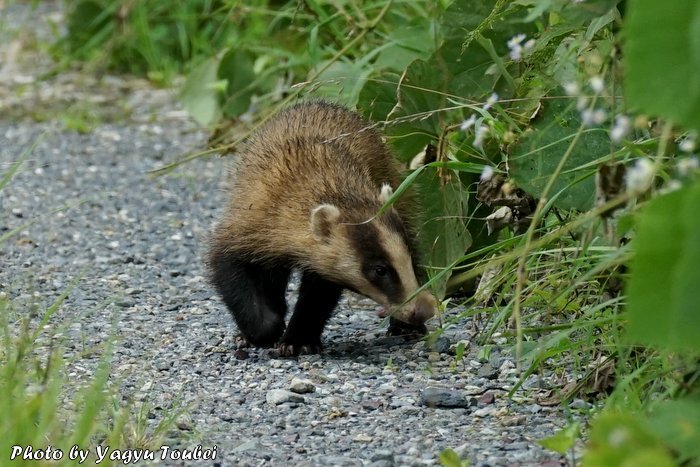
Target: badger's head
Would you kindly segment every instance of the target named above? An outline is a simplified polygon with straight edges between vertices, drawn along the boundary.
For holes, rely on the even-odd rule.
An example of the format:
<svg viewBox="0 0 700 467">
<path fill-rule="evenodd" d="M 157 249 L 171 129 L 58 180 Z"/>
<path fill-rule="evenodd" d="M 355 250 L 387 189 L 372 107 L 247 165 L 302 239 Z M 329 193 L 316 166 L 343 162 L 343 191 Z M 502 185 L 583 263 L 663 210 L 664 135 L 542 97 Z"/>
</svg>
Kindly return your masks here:
<svg viewBox="0 0 700 467">
<path fill-rule="evenodd" d="M 315 267 L 323 274 L 349 289 L 371 298 L 384 307 L 379 316 L 391 316 L 400 321 L 413 325 L 420 325 L 436 314 L 437 300 L 425 289 L 409 300 L 420 287 L 416 276 L 413 251 L 403 221 L 394 207 L 379 216 L 372 217 L 392 195 L 391 187 L 385 184 L 371 203 L 363 202 L 358 206 L 350 203 L 320 204 L 311 210 L 310 227 L 316 248 L 310 252 Z"/>
</svg>

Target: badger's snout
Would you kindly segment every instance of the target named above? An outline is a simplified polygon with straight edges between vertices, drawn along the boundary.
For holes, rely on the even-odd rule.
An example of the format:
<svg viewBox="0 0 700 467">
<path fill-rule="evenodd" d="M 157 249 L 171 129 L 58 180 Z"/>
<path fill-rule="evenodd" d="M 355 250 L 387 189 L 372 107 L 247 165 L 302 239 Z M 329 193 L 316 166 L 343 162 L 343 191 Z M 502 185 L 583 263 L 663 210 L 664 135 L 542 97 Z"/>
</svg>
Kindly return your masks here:
<svg viewBox="0 0 700 467">
<path fill-rule="evenodd" d="M 392 317 L 400 321 L 413 325 L 421 325 L 434 316 L 437 312 L 437 301 L 433 295 L 426 291 L 424 291 L 403 307 L 398 309 L 391 314 Z"/>
</svg>

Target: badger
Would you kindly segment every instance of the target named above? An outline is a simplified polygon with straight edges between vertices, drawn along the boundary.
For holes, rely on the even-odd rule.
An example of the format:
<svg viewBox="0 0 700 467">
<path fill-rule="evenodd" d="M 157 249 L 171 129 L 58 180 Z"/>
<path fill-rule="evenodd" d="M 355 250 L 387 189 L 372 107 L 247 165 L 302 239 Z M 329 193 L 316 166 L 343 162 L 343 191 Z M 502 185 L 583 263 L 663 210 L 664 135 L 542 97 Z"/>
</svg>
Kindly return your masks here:
<svg viewBox="0 0 700 467">
<path fill-rule="evenodd" d="M 377 215 L 402 180 L 399 166 L 378 131 L 356 113 L 340 105 L 323 101 L 313 101 L 293 105 L 275 115 L 252 135 L 235 161 L 228 205 L 212 233 L 208 256 L 211 281 L 230 311 L 243 337 L 249 344 L 260 347 L 278 347 L 282 356 L 321 352 L 321 334 L 345 288 L 370 298 L 382 306 L 377 315 L 391 318 L 390 327 L 424 329 L 424 323 L 435 314 L 438 303 L 429 291 L 419 289 L 413 205 L 402 197 L 391 208 Z M 286 291 L 292 270 L 300 270 L 301 280 L 297 301 L 289 323 L 285 324 L 287 310 Z"/>
</svg>

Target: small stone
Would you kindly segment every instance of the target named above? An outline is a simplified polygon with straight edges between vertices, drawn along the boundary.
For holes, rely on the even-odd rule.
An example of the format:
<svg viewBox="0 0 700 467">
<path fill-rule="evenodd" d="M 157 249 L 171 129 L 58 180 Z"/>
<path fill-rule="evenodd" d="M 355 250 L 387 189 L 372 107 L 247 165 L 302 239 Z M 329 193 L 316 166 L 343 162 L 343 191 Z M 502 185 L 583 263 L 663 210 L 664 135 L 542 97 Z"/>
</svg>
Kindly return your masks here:
<svg viewBox="0 0 700 467">
<path fill-rule="evenodd" d="M 372 437 L 366 434 L 362 433 L 360 433 L 353 438 L 353 441 L 358 442 L 368 443 L 372 441 L 373 439 Z"/>
<path fill-rule="evenodd" d="M 477 373 L 477 376 L 487 379 L 492 380 L 496 379 L 498 375 L 498 370 L 493 367 L 490 363 L 486 363 L 480 367 Z"/>
<path fill-rule="evenodd" d="M 289 390 L 295 393 L 300 394 L 313 393 L 316 389 L 315 385 L 311 381 L 304 379 L 299 378 L 294 376 L 290 384 Z"/>
<path fill-rule="evenodd" d="M 574 399 L 569 405 L 570 408 L 576 410 L 584 410 L 589 408 L 589 404 L 585 401 L 581 399 Z"/>
<path fill-rule="evenodd" d="M 480 396 L 478 400 L 479 405 L 480 404 L 485 405 L 493 404 L 495 400 L 495 395 L 492 391 L 487 391 L 487 392 Z"/>
<path fill-rule="evenodd" d="M 191 431 L 192 429 L 192 424 L 188 421 L 182 420 L 184 421 L 179 421 L 175 424 L 179 430 L 186 431 Z"/>
<path fill-rule="evenodd" d="M 361 406 L 363 408 L 366 410 L 373 411 L 379 409 L 379 408 L 384 406 L 385 404 L 382 400 L 374 399 L 369 399 L 371 400 L 366 400 L 362 401 Z"/>
<path fill-rule="evenodd" d="M 383 449 L 377 451 L 370 456 L 370 461 L 374 462 L 381 461 L 386 461 L 393 462 L 394 460 L 394 455 L 392 451 Z"/>
<path fill-rule="evenodd" d="M 441 356 L 439 353 L 435 352 L 430 352 L 427 358 L 429 362 L 434 363 L 438 362 L 441 360 Z"/>
<path fill-rule="evenodd" d="M 274 389 L 267 392 L 266 396 L 266 400 L 268 404 L 273 405 L 279 405 L 288 402 L 297 403 L 301 403 L 305 402 L 304 397 L 290 391 L 282 389 Z"/>
<path fill-rule="evenodd" d="M 490 405 L 476 410 L 471 414 L 475 417 L 481 418 L 492 415 L 495 411 L 495 407 L 492 405 Z"/>
<path fill-rule="evenodd" d="M 434 343 L 432 347 L 433 350 L 441 354 L 449 353 L 451 344 L 449 339 L 444 336 L 440 336 Z"/>
<path fill-rule="evenodd" d="M 249 358 L 249 354 L 247 351 L 240 349 L 234 351 L 234 357 L 238 360 L 244 360 Z"/>
<path fill-rule="evenodd" d="M 469 403 L 462 392 L 438 387 L 426 387 L 421 393 L 421 403 L 427 407 L 442 408 L 469 408 Z"/>
<path fill-rule="evenodd" d="M 523 415 L 511 415 L 513 416 L 508 416 L 504 417 L 501 419 L 501 423 L 505 426 L 517 426 L 522 425 L 526 422 L 526 417 Z"/>
<path fill-rule="evenodd" d="M 155 366 L 158 371 L 169 371 L 171 367 L 172 362 L 167 361 L 163 360 L 160 360 L 156 361 Z"/>
</svg>

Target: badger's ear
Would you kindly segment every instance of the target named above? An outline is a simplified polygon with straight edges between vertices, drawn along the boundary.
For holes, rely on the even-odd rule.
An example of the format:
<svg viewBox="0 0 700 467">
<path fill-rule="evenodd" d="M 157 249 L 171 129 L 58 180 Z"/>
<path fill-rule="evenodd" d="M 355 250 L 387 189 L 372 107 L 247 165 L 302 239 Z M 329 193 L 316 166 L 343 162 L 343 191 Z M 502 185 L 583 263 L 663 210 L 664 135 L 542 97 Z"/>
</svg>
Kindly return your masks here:
<svg viewBox="0 0 700 467">
<path fill-rule="evenodd" d="M 312 234 L 317 241 L 326 241 L 330 236 L 333 228 L 337 223 L 340 216 L 340 211 L 335 205 L 329 204 L 320 204 L 311 211 L 310 224 Z"/>
<path fill-rule="evenodd" d="M 390 199 L 393 194 L 393 190 L 391 186 L 387 183 L 383 183 L 385 184 L 382 184 L 380 192 L 378 198 L 379 202 L 383 205 L 384 204 Z"/>
</svg>

